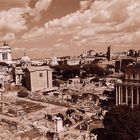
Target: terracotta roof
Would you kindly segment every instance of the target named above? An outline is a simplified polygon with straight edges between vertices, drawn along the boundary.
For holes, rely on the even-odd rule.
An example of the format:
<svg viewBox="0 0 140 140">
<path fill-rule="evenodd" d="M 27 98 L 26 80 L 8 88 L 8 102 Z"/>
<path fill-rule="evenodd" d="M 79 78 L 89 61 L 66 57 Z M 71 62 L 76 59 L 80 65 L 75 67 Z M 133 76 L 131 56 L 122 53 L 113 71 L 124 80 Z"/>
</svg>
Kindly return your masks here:
<svg viewBox="0 0 140 140">
<path fill-rule="evenodd" d="M 36 71 L 41 71 L 45 70 L 52 71 L 52 69 L 48 66 L 29 66 L 31 67 L 27 67 L 27 70 L 31 72 Z"/>
</svg>

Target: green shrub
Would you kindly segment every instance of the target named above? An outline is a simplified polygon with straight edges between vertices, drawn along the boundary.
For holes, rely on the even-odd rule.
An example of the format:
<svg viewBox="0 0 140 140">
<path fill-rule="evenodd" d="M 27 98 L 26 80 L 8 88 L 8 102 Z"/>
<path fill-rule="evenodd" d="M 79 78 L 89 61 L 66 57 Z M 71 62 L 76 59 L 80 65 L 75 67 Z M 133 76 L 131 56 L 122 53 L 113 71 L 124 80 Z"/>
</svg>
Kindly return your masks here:
<svg viewBox="0 0 140 140">
<path fill-rule="evenodd" d="M 19 97 L 23 97 L 21 98 L 28 97 L 29 93 L 29 92 L 25 87 L 21 87 L 18 92 L 17 95 Z"/>
</svg>

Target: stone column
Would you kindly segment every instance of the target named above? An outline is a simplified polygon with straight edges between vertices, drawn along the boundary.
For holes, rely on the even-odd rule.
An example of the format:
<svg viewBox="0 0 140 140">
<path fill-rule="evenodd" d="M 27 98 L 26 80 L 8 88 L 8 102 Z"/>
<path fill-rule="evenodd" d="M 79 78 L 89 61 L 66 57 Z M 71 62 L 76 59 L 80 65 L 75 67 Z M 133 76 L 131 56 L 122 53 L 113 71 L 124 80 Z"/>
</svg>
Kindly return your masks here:
<svg viewBox="0 0 140 140">
<path fill-rule="evenodd" d="M 137 72 L 136 77 L 136 79 L 139 80 L 139 74 Z"/>
<path fill-rule="evenodd" d="M 118 86 L 116 84 L 116 105 L 118 105 Z"/>
<path fill-rule="evenodd" d="M 139 105 L 139 100 L 140 96 L 139 93 L 140 95 L 139 88 L 139 87 L 137 87 L 137 105 Z"/>
<path fill-rule="evenodd" d="M 123 103 L 123 95 L 124 97 L 123 92 L 123 86 L 121 86 L 120 88 L 120 92 L 121 98 L 120 96 L 121 102 L 122 105 Z"/>
<path fill-rule="evenodd" d="M 121 86 L 119 84 L 118 88 L 119 86 L 119 93 L 118 91 L 119 100 L 120 101 L 118 101 L 120 106 L 121 102 Z"/>
<path fill-rule="evenodd" d="M 134 106 L 134 102 L 133 104 L 134 96 L 133 98 L 134 95 L 133 90 L 133 86 L 131 86 L 131 106 L 133 109 Z"/>
<path fill-rule="evenodd" d="M 130 74 L 130 79 L 133 79 L 133 74 Z"/>
<path fill-rule="evenodd" d="M 128 87 L 126 85 L 125 89 L 126 93 L 126 105 L 128 105 Z"/>
</svg>

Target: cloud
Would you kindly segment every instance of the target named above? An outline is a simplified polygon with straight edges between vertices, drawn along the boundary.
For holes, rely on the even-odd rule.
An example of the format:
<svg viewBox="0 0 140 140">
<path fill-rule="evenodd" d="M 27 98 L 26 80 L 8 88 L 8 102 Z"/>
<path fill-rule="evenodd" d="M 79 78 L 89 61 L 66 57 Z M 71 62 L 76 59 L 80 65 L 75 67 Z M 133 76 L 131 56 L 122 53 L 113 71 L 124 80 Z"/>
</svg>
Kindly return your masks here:
<svg viewBox="0 0 140 140">
<path fill-rule="evenodd" d="M 36 26 L 32 24 L 33 18 L 35 22 L 36 21 L 41 18 L 41 13 L 42 11 L 47 9 L 50 5 L 52 0 L 37 0 L 33 9 L 33 7 L 28 7 L 30 6 L 29 3 L 33 0 L 26 0 L 23 2 L 24 1 L 14 0 L 11 2 L 10 0 L 6 0 L 8 7 L 4 4 L 5 2 L 0 2 L 1 3 L 2 3 L 2 6 L 0 4 L 0 7 L 6 7 L 4 8 L 6 9 L 0 10 L 0 29 L 2 33 L 3 31 L 3 36 L 5 36 L 10 33 L 21 35 L 21 34 L 18 33 L 26 33 L 27 28 L 29 31 L 30 29 L 35 27 Z M 38 35 L 41 31 L 41 28 L 38 32 Z M 3 40 L 3 37 L 2 38 Z"/>
<path fill-rule="evenodd" d="M 35 9 L 40 12 L 47 9 L 50 5 L 52 1 L 53 0 L 39 0 L 35 5 Z"/>
<path fill-rule="evenodd" d="M 3 10 L 7 10 L 11 9 L 12 6 L 12 8 L 21 7 L 19 8 L 24 7 L 28 6 L 29 2 L 33 0 L 0 0 L 0 9 Z"/>
<path fill-rule="evenodd" d="M 45 29 L 43 28 L 35 28 L 37 27 L 34 28 L 30 31 L 25 33 L 24 35 L 23 33 L 22 39 L 27 40 L 31 40 L 34 39 L 32 40 L 39 38 L 41 38 L 45 33 Z"/>
<path fill-rule="evenodd" d="M 0 41 L 10 41 L 15 39 L 15 34 L 13 33 L 8 33 L 5 35 L 0 37 Z"/>
<path fill-rule="evenodd" d="M 54 46 L 52 46 L 56 49 L 60 49 L 58 50 L 62 49 L 66 49 L 66 51 L 69 47 L 69 45 L 61 44 L 54 44 Z"/>
<path fill-rule="evenodd" d="M 62 29 L 63 28 L 57 27 L 59 28 L 55 28 L 55 30 L 50 29 L 52 28 L 47 28 L 45 26 L 43 27 L 38 28 L 36 27 L 31 29 L 33 30 L 30 30 L 30 31 L 23 34 L 22 39 L 26 41 L 35 40 L 40 40 L 45 38 L 49 38 L 52 37 L 53 39 L 53 37 L 58 35 Z"/>
<path fill-rule="evenodd" d="M 35 5 L 35 8 L 32 8 L 29 13 L 33 18 L 34 16 L 34 20 L 36 21 L 39 21 L 41 18 L 41 13 L 49 8 L 50 4 L 51 4 L 52 0 L 38 0 Z"/>
<path fill-rule="evenodd" d="M 76 12 L 61 18 L 54 19 L 50 21 L 45 23 L 41 26 L 32 26 L 27 32 L 27 26 L 32 20 L 37 21 L 41 18 L 43 12 L 48 9 L 52 1 L 50 0 L 39 0 L 35 2 L 34 7 L 26 8 L 26 10 L 22 8 L 23 12 L 17 12 L 16 19 L 15 21 L 17 21 L 21 18 L 19 22 L 23 20 L 22 24 L 17 25 L 23 25 L 19 27 L 20 31 L 25 31 L 22 36 L 21 40 L 22 44 L 25 41 L 33 44 L 34 47 L 38 47 L 44 50 L 43 48 L 53 48 L 49 51 L 55 51 L 55 49 L 57 53 L 59 48 L 62 52 L 67 50 L 67 53 L 74 52 L 76 50 L 80 51 L 85 47 L 95 47 L 98 49 L 100 44 L 102 48 L 106 44 L 111 44 L 125 47 L 127 46 L 136 45 L 140 43 L 139 39 L 140 33 L 140 9 L 139 4 L 140 6 L 140 1 L 138 0 L 133 1 L 127 0 L 117 0 L 97 1 L 93 2 L 85 3 L 85 9 L 81 12 L 80 10 Z M 25 18 L 23 18 L 22 13 L 28 14 L 29 21 Z M 14 28 L 10 24 L 11 33 L 16 27 Z M 98 48 L 96 45 L 94 44 L 98 44 Z M 29 51 L 35 51 L 34 49 Z M 10 27 L 6 25 L 7 28 Z M 40 43 L 35 43 L 38 41 Z M 84 3 L 83 6 L 84 8 Z"/>
<path fill-rule="evenodd" d="M 92 3 L 96 0 L 88 0 L 84 1 L 80 1 L 80 8 L 81 12 L 83 12 L 91 7 Z"/>
</svg>

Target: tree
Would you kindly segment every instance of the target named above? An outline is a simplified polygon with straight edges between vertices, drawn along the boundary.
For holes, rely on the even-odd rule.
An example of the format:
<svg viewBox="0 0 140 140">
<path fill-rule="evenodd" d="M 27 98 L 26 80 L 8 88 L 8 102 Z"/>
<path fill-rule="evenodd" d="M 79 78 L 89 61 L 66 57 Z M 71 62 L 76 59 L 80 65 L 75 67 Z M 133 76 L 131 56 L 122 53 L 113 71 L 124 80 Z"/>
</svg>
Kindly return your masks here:
<svg viewBox="0 0 140 140">
<path fill-rule="evenodd" d="M 64 126 L 67 125 L 71 126 L 72 125 L 72 121 L 69 120 L 71 119 L 66 118 L 64 121 Z"/>
<path fill-rule="evenodd" d="M 96 74 L 97 76 L 101 76 L 102 78 L 102 76 L 110 74 L 110 71 L 109 70 L 98 66 L 99 65 L 93 64 L 87 64 L 85 65 L 84 65 L 82 69 L 85 71 L 86 71 L 87 74 Z"/>
<path fill-rule="evenodd" d="M 64 119 L 64 115 L 60 113 L 59 113 L 55 116 L 62 118 L 63 121 Z"/>
<path fill-rule="evenodd" d="M 79 96 L 74 94 L 72 95 L 71 96 L 72 100 L 71 98 L 72 102 L 73 103 L 77 103 L 77 102 L 79 98 Z"/>
<path fill-rule="evenodd" d="M 60 87 L 61 84 L 65 84 L 64 83 L 62 80 L 56 79 L 53 81 L 53 86 Z"/>
<path fill-rule="evenodd" d="M 131 49 L 128 51 L 128 56 L 129 56 L 133 57 L 135 53 L 135 50 Z"/>
<path fill-rule="evenodd" d="M 17 95 L 19 97 L 23 97 L 23 98 L 28 96 L 29 95 L 29 91 L 24 87 L 21 87 L 18 92 Z"/>
<path fill-rule="evenodd" d="M 80 76 L 80 66 L 78 65 L 71 66 L 69 65 L 60 65 L 52 67 L 57 75 L 60 75 L 58 76 L 62 75 L 63 79 L 65 79 L 72 78 L 76 76 Z"/>
<path fill-rule="evenodd" d="M 138 140 L 136 139 L 140 138 L 140 107 L 137 107 L 133 109 L 131 107 L 127 106 L 120 106 L 116 107 L 116 106 L 110 109 L 108 113 L 107 112 L 103 121 L 105 128 L 106 136 L 111 140 Z"/>
</svg>

